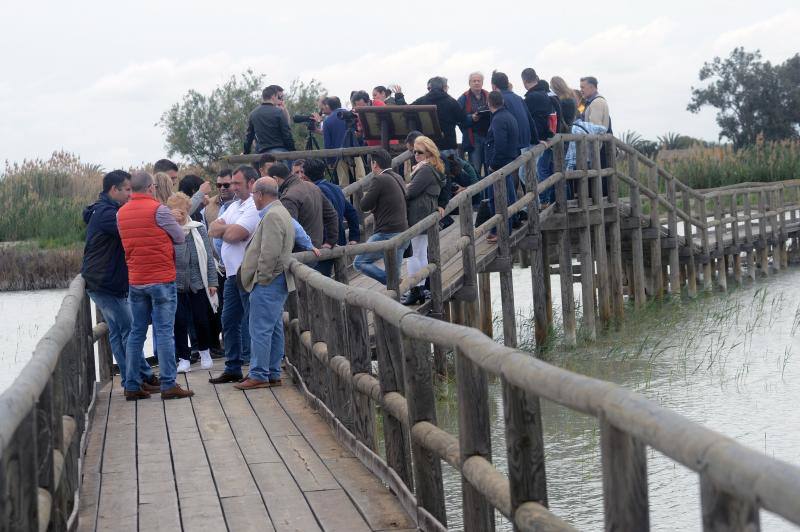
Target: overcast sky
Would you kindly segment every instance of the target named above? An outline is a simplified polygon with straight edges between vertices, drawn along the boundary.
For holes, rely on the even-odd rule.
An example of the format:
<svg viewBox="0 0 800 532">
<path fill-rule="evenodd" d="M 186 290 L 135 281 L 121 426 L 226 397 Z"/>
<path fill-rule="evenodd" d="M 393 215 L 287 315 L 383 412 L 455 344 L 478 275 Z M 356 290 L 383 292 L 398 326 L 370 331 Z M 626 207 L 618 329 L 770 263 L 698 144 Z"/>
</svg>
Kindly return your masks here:
<svg viewBox="0 0 800 532">
<path fill-rule="evenodd" d="M 511 3 L 410 1 L 350 4 L 303 0 L 296 2 L 143 1 L 126 3 L 95 1 L 54 2 L 3 0 L 0 33 L 0 159 L 15 161 L 46 156 L 62 148 L 109 169 L 156 160 L 164 155 L 164 133 L 154 125 L 165 110 L 190 88 L 207 92 L 233 74 L 251 68 L 266 75 L 268 81 L 287 87 L 292 79 L 319 79 L 332 95 L 346 96 L 354 89 L 371 89 L 374 85 L 400 83 L 410 100 L 424 93 L 425 80 L 434 75 L 448 76 L 451 94 L 457 97 L 465 89 L 468 72 L 505 70 L 520 93 L 520 70 L 532 65 L 544 80 L 559 74 L 575 87 L 581 75 L 595 75 L 610 106 L 615 132 L 633 129 L 652 139 L 668 130 L 716 141 L 718 132 L 711 109 L 694 116 L 685 110 L 700 67 L 716 55 L 726 56 L 736 46 L 760 49 L 766 58 L 779 63 L 800 50 L 800 1 L 675 0 L 668 3 L 625 2 L 621 0 Z"/>
</svg>

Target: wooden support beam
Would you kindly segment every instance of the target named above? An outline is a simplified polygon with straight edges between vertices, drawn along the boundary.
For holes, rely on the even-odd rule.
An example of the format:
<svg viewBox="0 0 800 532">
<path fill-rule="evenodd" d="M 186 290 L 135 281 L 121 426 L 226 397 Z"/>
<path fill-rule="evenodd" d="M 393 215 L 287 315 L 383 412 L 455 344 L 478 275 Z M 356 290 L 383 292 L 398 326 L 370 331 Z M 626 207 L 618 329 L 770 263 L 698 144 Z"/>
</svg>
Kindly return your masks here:
<svg viewBox="0 0 800 532">
<path fill-rule="evenodd" d="M 577 342 L 576 333 L 577 329 L 572 276 L 561 274 L 560 278 L 564 336 L 564 341 L 567 346 L 575 346 Z M 571 271 L 572 258 L 569 226 L 558 231 L 559 261 L 559 267 L 561 272 Z M 563 214 L 567 213 L 566 181 L 556 183 L 556 212 Z M 563 172 L 564 166 L 564 155 L 563 145 L 559 143 L 553 146 L 554 160 L 554 169 L 555 173 Z"/>
<path fill-rule="evenodd" d="M 594 264 L 591 241 L 591 229 L 588 218 L 589 194 L 589 181 L 586 174 L 588 157 L 588 148 L 586 139 L 581 139 L 576 146 L 578 170 L 583 171 L 584 175 L 579 181 L 578 185 L 579 207 L 583 210 L 585 217 L 578 229 L 581 270 L 582 319 L 582 330 L 587 339 L 592 341 L 596 340 L 597 335 L 595 317 L 595 299 Z"/>
</svg>

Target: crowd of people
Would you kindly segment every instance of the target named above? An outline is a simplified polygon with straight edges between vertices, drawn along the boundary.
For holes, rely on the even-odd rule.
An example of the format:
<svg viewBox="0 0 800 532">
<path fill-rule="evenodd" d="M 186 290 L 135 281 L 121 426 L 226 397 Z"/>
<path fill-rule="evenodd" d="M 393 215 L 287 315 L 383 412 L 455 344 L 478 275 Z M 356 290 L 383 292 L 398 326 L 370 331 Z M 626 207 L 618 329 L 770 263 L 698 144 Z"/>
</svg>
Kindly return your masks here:
<svg viewBox="0 0 800 532">
<path fill-rule="evenodd" d="M 178 385 L 177 375 L 191 370 L 195 355 L 204 370 L 212 369 L 214 357 L 225 357 L 224 372 L 208 380 L 215 384 L 231 383 L 242 390 L 281 385 L 281 364 L 284 354 L 283 308 L 289 291 L 283 267 L 291 252 L 308 251 L 319 257 L 322 249 L 360 243 L 363 220 L 337 184 L 326 179 L 329 161 L 319 157 L 278 162 L 275 153 L 296 151 L 281 86 L 271 85 L 262 92 L 262 104 L 250 113 L 243 152 L 261 154 L 254 164 L 219 171 L 214 186 L 193 173 L 179 178 L 179 166 L 165 158 L 155 163 L 152 172 L 115 170 L 105 175 L 98 200 L 83 212 L 87 228 L 82 274 L 90 297 L 108 324 L 111 348 L 118 365 L 126 400 L 139 400 L 160 392 L 162 399 L 190 397 L 193 392 Z M 580 78 L 580 90 L 573 90 L 558 75 L 545 82 L 531 67 L 520 73 L 525 96 L 516 95 L 507 74 L 495 71 L 490 78 L 491 92 L 484 89 L 484 75 L 476 71 L 468 76 L 468 88 L 456 99 L 449 94 L 448 79 L 435 76 L 428 81 L 426 93 L 412 103 L 434 105 L 442 135 L 434 139 L 414 131 L 404 140 L 415 161 L 408 179 L 393 171 L 391 153 L 379 148 L 368 156 L 373 177 L 359 206 L 374 217 L 373 231 L 367 242 L 388 241 L 437 211 L 442 216 L 451 197 L 543 142 L 547 148 L 535 163 L 539 182 L 553 174 L 553 154 L 548 142 L 556 133 L 593 134 L 612 131 L 607 101 L 597 92 L 598 81 L 592 77 Z M 398 278 L 404 256 L 409 277 L 428 266 L 427 235 L 422 233 L 397 248 L 395 260 L 386 262 L 383 251 L 356 255 L 353 268 L 386 285 L 388 280 L 387 266 L 392 265 Z M 319 123 L 326 149 L 366 143 L 358 118 L 348 114 L 337 96 L 325 96 L 312 120 Z M 407 104 L 400 86 L 350 93 L 351 107 Z M 404 305 L 421 304 L 428 296 L 424 279 L 402 296 Z M 150 327 L 160 375 L 154 374 L 144 355 L 144 340 Z M 312 266 L 325 276 L 332 275 L 333 260 L 319 260 Z M 509 204 L 517 200 L 513 176 L 507 175 L 505 186 Z M 577 166 L 574 143 L 566 149 L 565 166 L 571 170 Z M 527 176 L 520 171 L 519 184 L 525 189 Z M 543 194 L 542 204 L 554 199 Z M 493 209 L 490 186 L 488 208 Z M 442 226 L 453 222 L 444 216 Z"/>
</svg>

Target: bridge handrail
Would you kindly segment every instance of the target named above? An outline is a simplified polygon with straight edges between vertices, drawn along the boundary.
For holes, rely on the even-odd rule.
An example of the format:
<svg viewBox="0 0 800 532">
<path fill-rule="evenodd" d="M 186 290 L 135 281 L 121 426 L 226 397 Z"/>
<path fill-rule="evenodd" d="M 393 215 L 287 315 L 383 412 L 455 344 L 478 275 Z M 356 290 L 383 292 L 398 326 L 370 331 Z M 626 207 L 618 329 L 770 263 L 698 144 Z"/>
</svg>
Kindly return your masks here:
<svg viewBox="0 0 800 532">
<path fill-rule="evenodd" d="M 73 529 L 78 510 L 78 494 L 81 482 L 79 459 L 86 445 L 85 434 L 88 428 L 88 417 L 94 406 L 96 376 L 93 343 L 100 341 L 101 377 L 107 377 L 109 371 L 103 369 L 103 364 L 110 364 L 110 349 L 105 322 L 92 327 L 91 309 L 83 278 L 79 275 L 72 280 L 54 323 L 35 346 L 32 356 L 11 385 L 0 396 L 0 491 L 3 509 L 0 513 L 0 530 L 46 530 L 49 524 L 54 529 Z"/>
</svg>

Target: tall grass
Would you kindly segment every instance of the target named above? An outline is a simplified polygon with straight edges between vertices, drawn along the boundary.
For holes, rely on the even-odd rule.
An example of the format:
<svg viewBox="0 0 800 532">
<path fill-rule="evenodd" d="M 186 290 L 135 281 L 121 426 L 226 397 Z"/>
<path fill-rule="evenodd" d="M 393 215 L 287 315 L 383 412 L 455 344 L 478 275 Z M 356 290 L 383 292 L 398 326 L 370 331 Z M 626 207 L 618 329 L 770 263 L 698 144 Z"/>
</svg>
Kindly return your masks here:
<svg viewBox="0 0 800 532">
<path fill-rule="evenodd" d="M 78 156 L 64 152 L 56 152 L 47 160 L 38 159 L 11 164 L 7 162 L 0 178 L 0 241 L 35 241 L 39 246 L 47 248 L 60 247 L 81 242 L 85 235 L 85 225 L 82 219 L 82 209 L 94 201 L 102 187 L 102 168 L 98 165 L 83 163 Z"/>
<path fill-rule="evenodd" d="M 698 146 L 687 149 L 680 156 L 660 159 L 659 163 L 684 183 L 696 189 L 704 189 L 746 182 L 767 182 L 794 179 L 800 179 L 800 140 L 787 140 L 772 142 L 763 142 L 735 151 L 729 146 L 702 147 Z"/>
</svg>

